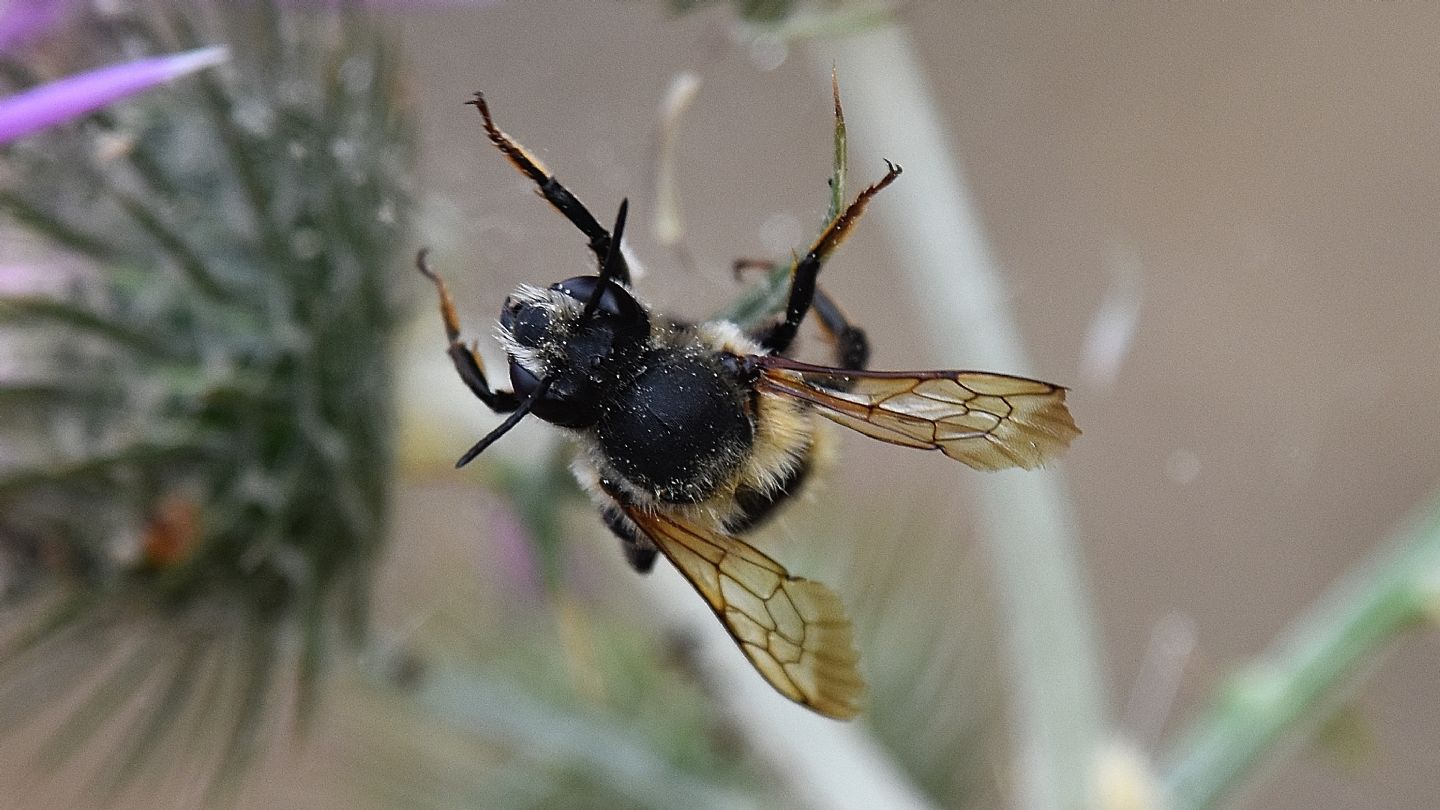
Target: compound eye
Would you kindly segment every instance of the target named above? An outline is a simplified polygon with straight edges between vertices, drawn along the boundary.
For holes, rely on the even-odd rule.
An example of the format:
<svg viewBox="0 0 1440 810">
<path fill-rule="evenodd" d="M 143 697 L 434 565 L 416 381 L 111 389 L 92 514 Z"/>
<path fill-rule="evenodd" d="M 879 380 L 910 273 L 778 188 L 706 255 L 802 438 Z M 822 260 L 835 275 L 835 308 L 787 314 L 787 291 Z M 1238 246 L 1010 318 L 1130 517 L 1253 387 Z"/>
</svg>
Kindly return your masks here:
<svg viewBox="0 0 1440 810">
<path fill-rule="evenodd" d="M 503 329 L 510 333 L 519 344 L 533 348 L 539 345 L 551 328 L 550 315 L 540 308 L 511 299 L 507 299 L 500 317 L 500 322 Z"/>
<path fill-rule="evenodd" d="M 597 304 L 596 312 L 607 317 L 619 327 L 619 331 L 628 331 L 642 327 L 648 334 L 648 317 L 644 309 L 630 293 L 616 283 L 607 281 Z M 557 289 L 583 302 L 588 301 L 601 279 L 597 276 L 579 276 L 552 285 L 552 289 Z"/>
<path fill-rule="evenodd" d="M 509 372 L 513 392 L 521 399 L 529 397 L 539 385 L 540 379 L 524 366 L 517 362 L 511 361 L 509 365 Z"/>
<path fill-rule="evenodd" d="M 599 405 L 593 393 L 582 388 L 578 391 L 572 378 L 557 378 L 543 397 L 536 403 L 531 412 L 536 416 L 554 424 L 566 427 L 583 428 L 594 424 L 599 417 Z M 508 364 L 512 389 L 517 396 L 523 399 L 531 395 L 539 385 L 541 379 L 523 365 L 513 360 Z"/>
</svg>

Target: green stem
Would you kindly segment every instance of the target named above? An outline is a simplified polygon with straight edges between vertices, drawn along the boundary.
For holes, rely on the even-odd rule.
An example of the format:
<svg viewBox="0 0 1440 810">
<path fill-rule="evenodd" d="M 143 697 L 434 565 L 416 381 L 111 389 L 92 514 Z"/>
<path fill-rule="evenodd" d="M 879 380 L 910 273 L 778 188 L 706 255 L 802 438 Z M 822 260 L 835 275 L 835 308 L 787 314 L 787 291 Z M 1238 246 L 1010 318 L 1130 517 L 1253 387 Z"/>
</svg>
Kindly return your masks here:
<svg viewBox="0 0 1440 810">
<path fill-rule="evenodd" d="M 706 675 L 702 678 L 720 705 L 721 713 L 744 742 L 793 793 L 793 806 L 836 810 L 929 810 L 932 806 L 884 750 L 857 724 L 842 724 L 796 708 L 764 682 L 735 650 L 728 635 L 689 585 L 673 572 L 658 573 L 652 580 L 653 609 L 695 643 L 694 662 Z M 547 563 L 557 571 L 562 544 L 561 513 L 571 498 L 556 498 L 556 493 L 579 494 L 563 464 L 553 462 L 539 471 L 506 469 L 494 463 L 487 467 L 496 476 L 489 485 L 508 494 Z M 672 799 L 670 806 L 700 806 Z"/>
<path fill-rule="evenodd" d="M 1029 366 L 1005 290 L 1004 277 L 985 240 L 983 229 L 911 37 L 898 24 L 813 49 L 814 61 L 826 70 L 838 65 L 842 94 L 851 127 L 867 136 L 860 144 L 864 167 L 877 169 L 885 157 L 902 160 L 910 171 L 888 191 L 871 215 L 886 225 L 894 244 L 898 280 L 907 285 L 930 334 L 945 335 L 946 354 L 915 358 L 944 368 L 961 361 L 1010 373 L 1026 373 Z M 1060 473 L 1050 472 L 1000 473 L 976 480 L 983 530 L 1003 617 L 1014 722 L 1015 806 L 1029 810 L 1078 810 L 1085 807 L 1098 748 L 1106 729 L 1106 704 L 1099 645 L 1074 531 L 1076 520 Z M 962 358 L 955 355 L 956 342 L 967 347 Z"/>
<path fill-rule="evenodd" d="M 791 280 L 795 267 L 795 260 L 785 263 L 776 263 L 757 284 L 750 287 L 732 303 L 716 314 L 716 318 L 733 322 L 749 331 L 782 313 L 788 300 Z M 829 182 L 831 193 L 826 218 L 821 228 L 827 228 L 845 209 L 846 179 L 848 168 L 847 133 L 842 110 L 837 99 L 833 132 L 833 171 Z M 832 80 L 838 78 L 832 73 Z"/>
<path fill-rule="evenodd" d="M 93 739 L 98 731 L 127 706 L 155 674 L 155 664 L 164 648 L 164 643 L 158 634 L 152 634 L 137 643 L 129 653 L 95 685 L 88 696 L 67 718 L 41 749 L 41 760 L 51 768 L 62 766 L 80 751 L 86 741 Z"/>
<path fill-rule="evenodd" d="M 243 661 L 236 664 L 243 671 L 237 706 L 217 773 L 208 788 L 209 803 L 224 803 L 218 800 L 232 798 L 242 775 L 261 750 L 261 734 L 266 724 L 266 709 L 273 691 L 280 652 L 278 648 L 280 631 L 260 618 L 253 624 L 245 630 L 247 649 L 241 653 Z"/>
<path fill-rule="evenodd" d="M 792 799 L 788 806 L 829 810 L 930 810 L 935 806 L 893 757 L 861 722 L 839 723 L 794 706 L 772 689 L 736 651 L 731 639 L 690 585 L 671 570 L 656 571 L 647 589 L 655 598 L 652 609 L 685 637 L 696 642 L 690 656 L 730 728 L 775 776 Z"/>
<path fill-rule="evenodd" d="M 170 675 L 163 688 L 157 688 L 148 696 L 142 717 L 130 729 L 122 746 L 124 753 L 113 762 L 100 796 L 118 796 L 140 773 L 144 765 L 157 763 L 156 752 L 166 742 L 174 739 L 177 723 L 194 692 L 198 674 L 210 649 L 207 644 L 192 642 L 181 646 L 176 652 L 166 648 L 160 667 L 170 664 L 171 653 L 176 657 L 169 669 Z"/>
<path fill-rule="evenodd" d="M 1271 649 L 1231 678 L 1205 712 L 1183 731 L 1163 762 L 1162 779 L 1174 810 L 1199 810 L 1216 806 L 1251 776 L 1260 765 L 1315 728 L 1391 642 L 1435 612 L 1440 585 L 1440 501 L 1438 497 L 1394 534 L 1381 551 L 1325 594 L 1281 636 Z"/>
<path fill-rule="evenodd" d="M 758 806 L 754 800 L 726 786 L 708 783 L 684 773 L 646 743 L 622 727 L 573 713 L 560 712 L 526 695 L 522 690 L 441 667 L 430 671 L 416 695 L 419 703 L 450 726 L 495 742 L 523 760 L 530 760 L 549 770 L 557 762 L 567 763 L 632 797 L 638 806 L 704 808 L 715 810 L 752 810 Z"/>
</svg>

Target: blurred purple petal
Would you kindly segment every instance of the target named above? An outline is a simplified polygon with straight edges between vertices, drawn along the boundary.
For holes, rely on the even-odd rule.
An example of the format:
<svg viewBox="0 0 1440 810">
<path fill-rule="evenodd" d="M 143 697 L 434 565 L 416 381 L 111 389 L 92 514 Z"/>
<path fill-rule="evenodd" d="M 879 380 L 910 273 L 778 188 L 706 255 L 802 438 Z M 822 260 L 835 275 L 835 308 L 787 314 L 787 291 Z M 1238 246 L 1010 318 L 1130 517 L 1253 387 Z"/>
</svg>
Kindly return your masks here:
<svg viewBox="0 0 1440 810">
<path fill-rule="evenodd" d="M 39 275 L 34 267 L 29 265 L 0 265 L 0 297 L 25 295 L 33 293 L 39 279 Z"/>
<path fill-rule="evenodd" d="M 0 0 L 0 55 L 40 38 L 57 26 L 72 3 L 71 0 Z"/>
<path fill-rule="evenodd" d="M 54 125 L 83 116 L 127 96 L 146 90 L 192 72 L 224 62 L 228 57 L 228 48 L 217 46 L 166 56 L 145 58 L 99 69 L 58 80 L 0 100 L 0 146 Z"/>
<path fill-rule="evenodd" d="M 506 585 L 512 587 L 522 596 L 532 597 L 540 594 L 542 583 L 536 551 L 526 530 L 519 517 L 508 509 L 497 509 L 490 523 L 492 531 L 491 539 L 494 546 L 495 559 L 486 561 L 485 568 L 499 571 Z"/>
<path fill-rule="evenodd" d="M 0 298 L 43 295 L 58 295 L 80 275 L 82 266 L 72 261 L 50 258 L 42 262 L 18 263 L 0 263 Z"/>
</svg>

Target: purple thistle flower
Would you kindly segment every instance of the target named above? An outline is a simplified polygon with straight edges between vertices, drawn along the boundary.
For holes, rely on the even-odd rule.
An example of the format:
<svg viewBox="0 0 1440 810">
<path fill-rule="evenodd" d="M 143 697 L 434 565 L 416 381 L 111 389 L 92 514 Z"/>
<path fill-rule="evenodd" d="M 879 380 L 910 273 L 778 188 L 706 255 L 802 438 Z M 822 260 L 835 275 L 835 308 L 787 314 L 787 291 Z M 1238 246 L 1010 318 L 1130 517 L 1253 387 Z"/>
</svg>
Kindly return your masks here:
<svg viewBox="0 0 1440 810">
<path fill-rule="evenodd" d="M 0 100 L 0 146 L 38 131 L 83 116 L 130 95 L 149 89 L 195 71 L 222 63 L 228 59 L 228 49 L 220 45 L 166 56 L 145 58 L 106 67 L 54 81 Z"/>
</svg>

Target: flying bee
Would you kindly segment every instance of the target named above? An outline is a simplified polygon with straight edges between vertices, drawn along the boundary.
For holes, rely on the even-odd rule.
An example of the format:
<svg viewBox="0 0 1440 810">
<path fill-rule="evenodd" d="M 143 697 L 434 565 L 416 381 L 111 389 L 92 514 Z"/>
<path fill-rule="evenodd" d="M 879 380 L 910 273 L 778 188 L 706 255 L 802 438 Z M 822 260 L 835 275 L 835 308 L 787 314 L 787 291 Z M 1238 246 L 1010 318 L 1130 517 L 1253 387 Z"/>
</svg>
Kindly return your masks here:
<svg viewBox="0 0 1440 810">
<path fill-rule="evenodd" d="M 740 538 L 803 488 L 822 451 L 825 419 L 893 444 L 937 451 L 977 469 L 1034 468 L 1057 455 L 1078 434 L 1059 385 L 1007 375 L 972 371 L 867 371 L 867 338 L 816 285 L 821 266 L 854 226 L 872 198 L 902 173 L 896 165 L 835 216 L 793 267 L 785 313 L 749 332 L 726 320 L 690 323 L 656 315 L 636 297 L 621 246 L 629 204 L 624 200 L 609 231 L 532 154 L 496 126 L 482 94 L 473 99 L 489 139 L 587 239 L 599 271 L 542 287 L 522 285 L 506 298 L 497 333 L 507 355 L 511 391 L 493 388 L 473 347 L 461 342 L 457 314 L 445 284 L 419 254 L 417 267 L 437 288 L 450 358 L 463 381 L 489 409 L 510 415 L 458 459 L 463 467 L 530 413 L 567 431 L 577 447 L 571 470 L 598 506 L 633 569 L 645 574 L 662 553 L 697 590 L 760 674 L 784 696 L 830 718 L 849 718 L 858 713 L 864 690 L 849 623 L 838 596 L 822 584 L 796 576 Z M 810 365 L 787 357 L 801 323 L 812 309 L 833 342 L 837 366 Z"/>
</svg>

